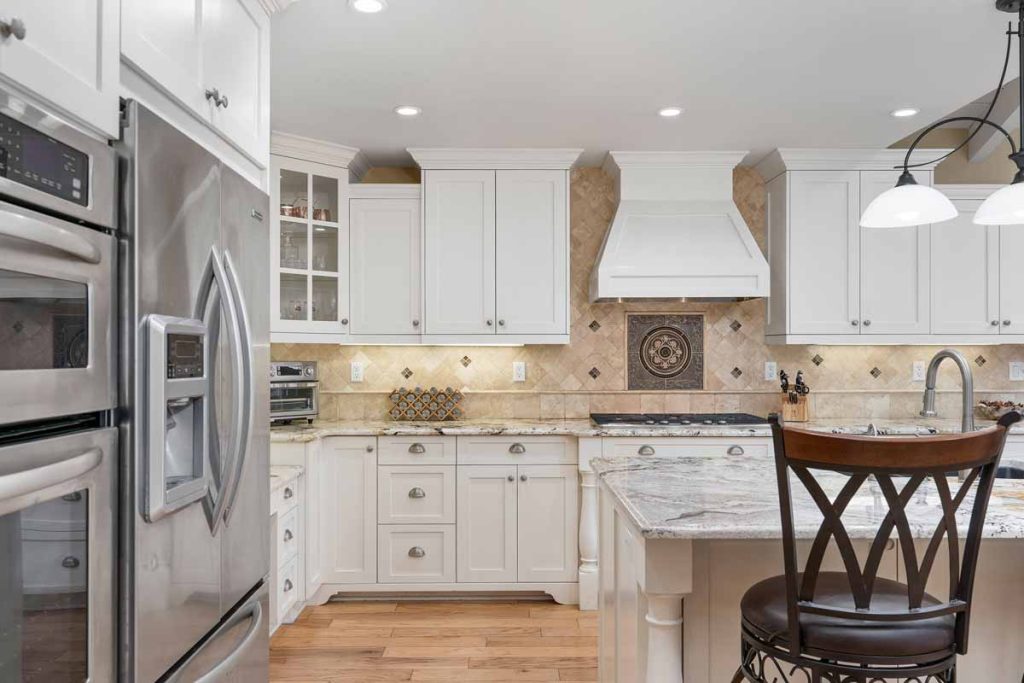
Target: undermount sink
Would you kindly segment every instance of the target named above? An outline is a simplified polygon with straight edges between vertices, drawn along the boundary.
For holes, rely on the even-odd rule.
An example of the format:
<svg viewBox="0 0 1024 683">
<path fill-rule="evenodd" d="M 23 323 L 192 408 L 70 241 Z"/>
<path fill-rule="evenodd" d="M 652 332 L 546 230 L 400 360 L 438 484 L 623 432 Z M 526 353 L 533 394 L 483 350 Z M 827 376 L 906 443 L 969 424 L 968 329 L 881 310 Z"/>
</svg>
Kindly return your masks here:
<svg viewBox="0 0 1024 683">
<path fill-rule="evenodd" d="M 1024 479 L 1024 467 L 1010 466 L 1001 466 L 996 469 L 995 477 L 999 479 Z"/>
</svg>

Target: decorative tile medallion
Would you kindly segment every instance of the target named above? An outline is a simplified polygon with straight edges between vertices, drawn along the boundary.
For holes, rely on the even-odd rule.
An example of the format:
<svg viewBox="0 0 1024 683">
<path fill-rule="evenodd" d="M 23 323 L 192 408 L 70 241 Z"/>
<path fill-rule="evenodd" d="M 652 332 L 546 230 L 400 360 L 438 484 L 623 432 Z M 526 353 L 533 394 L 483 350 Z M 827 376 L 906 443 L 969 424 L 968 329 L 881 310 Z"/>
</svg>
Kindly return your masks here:
<svg viewBox="0 0 1024 683">
<path fill-rule="evenodd" d="M 411 370 L 407 367 L 405 367 L 401 372 L 402 375 L 407 379 L 411 377 L 414 374 L 412 370 Z"/>
<path fill-rule="evenodd" d="M 731 324 L 730 323 L 730 327 L 734 332 L 738 332 L 742 327 L 742 324 L 737 320 L 733 320 Z"/>
<path fill-rule="evenodd" d="M 877 379 L 882 373 L 882 371 L 877 367 L 873 367 L 870 371 L 870 373 L 873 377 Z"/>
<path fill-rule="evenodd" d="M 743 373 L 743 371 L 737 367 L 734 367 L 730 374 L 735 378 L 739 378 Z"/>
<path fill-rule="evenodd" d="M 628 389 L 679 390 L 704 389 L 704 353 L 703 344 L 704 316 L 692 314 L 628 314 L 627 319 L 627 361 Z"/>
<path fill-rule="evenodd" d="M 975 363 L 980 367 L 986 364 L 987 360 L 983 355 L 979 355 L 975 360 Z"/>
<path fill-rule="evenodd" d="M 600 375 L 601 374 L 600 370 L 596 367 L 592 367 L 588 373 L 593 379 L 597 379 Z"/>
<path fill-rule="evenodd" d="M 816 354 L 815 355 L 811 360 L 816 366 L 820 366 L 822 364 L 824 360 L 820 355 Z"/>
<path fill-rule="evenodd" d="M 601 326 L 599 322 L 595 320 L 593 320 L 588 326 L 591 330 L 595 332 L 599 330 Z"/>
<path fill-rule="evenodd" d="M 465 367 L 468 367 L 472 362 L 471 358 L 467 356 L 462 356 L 464 357 L 460 360 L 461 364 Z"/>
</svg>

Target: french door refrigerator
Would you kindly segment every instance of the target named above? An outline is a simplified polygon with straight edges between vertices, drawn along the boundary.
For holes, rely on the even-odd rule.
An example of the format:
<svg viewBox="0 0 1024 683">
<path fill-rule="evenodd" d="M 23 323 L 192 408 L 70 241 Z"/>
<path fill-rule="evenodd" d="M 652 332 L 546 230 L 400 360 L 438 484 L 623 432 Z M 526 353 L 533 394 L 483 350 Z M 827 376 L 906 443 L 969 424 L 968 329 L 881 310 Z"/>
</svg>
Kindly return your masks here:
<svg viewBox="0 0 1024 683">
<path fill-rule="evenodd" d="M 120 251 L 120 441 L 122 445 L 120 553 L 119 671 L 122 681 L 266 681 L 268 664 L 269 476 L 269 373 L 268 197 L 140 103 L 125 102 L 121 141 L 118 147 L 122 187 Z"/>
</svg>

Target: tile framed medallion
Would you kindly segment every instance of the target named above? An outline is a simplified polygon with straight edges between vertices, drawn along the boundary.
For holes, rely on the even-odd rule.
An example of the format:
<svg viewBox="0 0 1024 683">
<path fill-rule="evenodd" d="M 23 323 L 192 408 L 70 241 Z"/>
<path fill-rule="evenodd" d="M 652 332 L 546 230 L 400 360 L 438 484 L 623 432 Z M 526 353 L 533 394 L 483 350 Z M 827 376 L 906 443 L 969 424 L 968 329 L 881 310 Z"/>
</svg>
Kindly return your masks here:
<svg viewBox="0 0 1024 683">
<path fill-rule="evenodd" d="M 704 388 L 704 315 L 684 313 L 628 313 L 626 324 L 627 386 L 628 390 L 700 390 Z"/>
</svg>

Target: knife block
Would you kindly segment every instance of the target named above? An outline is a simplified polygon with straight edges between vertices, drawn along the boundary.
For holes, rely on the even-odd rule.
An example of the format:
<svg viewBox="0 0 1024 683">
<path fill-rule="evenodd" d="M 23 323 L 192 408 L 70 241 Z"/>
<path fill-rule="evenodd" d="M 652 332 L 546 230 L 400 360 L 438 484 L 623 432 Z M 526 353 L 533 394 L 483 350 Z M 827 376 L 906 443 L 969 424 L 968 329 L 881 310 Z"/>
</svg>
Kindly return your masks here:
<svg viewBox="0 0 1024 683">
<path fill-rule="evenodd" d="M 798 397 L 797 403 L 790 403 L 788 399 L 788 395 L 783 394 L 782 399 L 782 409 L 781 411 L 783 422 L 807 422 L 809 419 L 809 408 L 806 394 Z"/>
</svg>

